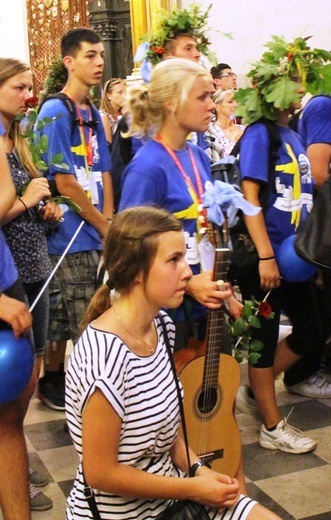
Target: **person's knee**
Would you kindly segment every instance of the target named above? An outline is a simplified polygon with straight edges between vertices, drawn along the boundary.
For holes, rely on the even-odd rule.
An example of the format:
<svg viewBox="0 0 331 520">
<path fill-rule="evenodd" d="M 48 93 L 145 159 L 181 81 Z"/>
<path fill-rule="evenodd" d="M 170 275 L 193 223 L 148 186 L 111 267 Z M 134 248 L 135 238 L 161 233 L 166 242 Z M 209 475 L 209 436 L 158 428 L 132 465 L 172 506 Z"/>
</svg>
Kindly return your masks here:
<svg viewBox="0 0 331 520">
<path fill-rule="evenodd" d="M 0 406 L 0 428 L 22 428 L 24 419 L 32 396 L 35 390 L 36 386 L 36 368 L 34 367 L 28 384 L 23 391 L 17 398 L 10 402 Z"/>
</svg>

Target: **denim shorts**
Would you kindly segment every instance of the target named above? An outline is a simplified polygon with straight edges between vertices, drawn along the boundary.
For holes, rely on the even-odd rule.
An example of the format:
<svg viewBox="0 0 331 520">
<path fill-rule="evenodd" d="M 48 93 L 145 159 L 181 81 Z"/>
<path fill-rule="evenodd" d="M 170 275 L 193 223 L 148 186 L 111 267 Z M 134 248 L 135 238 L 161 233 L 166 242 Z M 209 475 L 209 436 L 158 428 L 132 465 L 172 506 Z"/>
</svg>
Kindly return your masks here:
<svg viewBox="0 0 331 520">
<path fill-rule="evenodd" d="M 97 270 L 100 257 L 100 252 L 95 250 L 70 254 L 65 256 L 50 283 L 49 288 L 49 316 L 48 341 L 62 341 L 71 340 L 75 343 L 81 333 L 81 323 L 85 312 L 90 301 L 93 296 L 96 289 L 96 284 Z M 60 257 L 54 255 L 49 255 L 54 269 Z"/>
</svg>

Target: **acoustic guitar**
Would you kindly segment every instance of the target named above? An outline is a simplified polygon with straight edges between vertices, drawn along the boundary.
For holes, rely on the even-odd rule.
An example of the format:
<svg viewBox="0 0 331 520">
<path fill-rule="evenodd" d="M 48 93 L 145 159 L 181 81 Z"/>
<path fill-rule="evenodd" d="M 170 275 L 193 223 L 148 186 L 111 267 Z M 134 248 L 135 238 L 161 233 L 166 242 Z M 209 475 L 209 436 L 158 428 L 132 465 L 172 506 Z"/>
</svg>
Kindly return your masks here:
<svg viewBox="0 0 331 520">
<path fill-rule="evenodd" d="M 202 460 L 208 462 L 214 470 L 228 475 L 232 477 L 236 474 L 241 456 L 241 439 L 234 413 L 236 395 L 240 381 L 240 369 L 238 363 L 231 355 L 223 353 L 227 336 L 227 329 L 225 313 L 222 305 L 221 309 L 209 311 L 206 337 L 204 341 L 195 344 L 193 340 L 184 348 L 174 353 L 175 366 L 184 389 L 184 408 L 189 444 Z M 214 237 L 215 247 L 214 280 L 225 280 L 230 249 L 222 246 L 221 239 L 217 228 L 213 227 L 212 232 Z"/>
</svg>

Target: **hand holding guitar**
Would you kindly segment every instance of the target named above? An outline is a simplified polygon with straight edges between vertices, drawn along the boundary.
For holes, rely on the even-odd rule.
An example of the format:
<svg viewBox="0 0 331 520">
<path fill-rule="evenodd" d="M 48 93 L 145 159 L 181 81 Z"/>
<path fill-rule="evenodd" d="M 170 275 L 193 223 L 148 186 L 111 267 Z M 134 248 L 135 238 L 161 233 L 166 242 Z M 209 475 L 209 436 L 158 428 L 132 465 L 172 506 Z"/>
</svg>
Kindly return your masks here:
<svg viewBox="0 0 331 520">
<path fill-rule="evenodd" d="M 213 280 L 213 271 L 206 271 L 194 276 L 188 281 L 186 288 L 186 293 L 200 303 L 213 310 L 219 309 L 227 298 L 234 297 L 230 285 L 226 284 L 226 288 L 220 291 L 217 282 Z"/>
</svg>

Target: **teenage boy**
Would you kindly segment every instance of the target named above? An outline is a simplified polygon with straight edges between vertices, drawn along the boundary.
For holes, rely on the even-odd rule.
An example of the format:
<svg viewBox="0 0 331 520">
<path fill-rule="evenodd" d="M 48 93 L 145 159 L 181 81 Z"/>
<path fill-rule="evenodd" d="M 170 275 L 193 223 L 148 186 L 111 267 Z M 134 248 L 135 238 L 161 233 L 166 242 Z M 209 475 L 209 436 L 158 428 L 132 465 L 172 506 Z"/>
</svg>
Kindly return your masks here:
<svg viewBox="0 0 331 520">
<path fill-rule="evenodd" d="M 79 335 L 79 326 L 86 308 L 95 291 L 96 274 L 102 248 L 102 239 L 106 234 L 113 215 L 113 195 L 108 148 L 98 110 L 90 104 L 88 96 L 91 87 L 98 85 L 102 78 L 105 51 L 103 42 L 92 29 L 79 28 L 68 31 L 61 39 L 61 53 L 63 62 L 68 72 L 68 78 L 62 92 L 68 96 L 75 106 L 75 122 L 68 108 L 61 99 L 49 99 L 42 106 L 39 116 L 40 121 L 49 116 L 53 122 L 39 131 L 48 135 L 48 149 L 43 158 L 48 166 L 47 178 L 60 195 L 68 197 L 82 209 L 78 214 L 69 207 L 65 213 L 64 222 L 51 232 L 48 239 L 48 250 L 54 267 L 83 220 L 84 224 L 58 269 L 50 285 L 50 315 L 47 346 L 45 356 L 45 375 L 40 379 L 38 397 L 46 405 L 57 410 L 64 410 L 64 360 L 67 340 L 76 341 Z M 52 159 L 58 153 L 62 154 L 65 167 L 53 164 Z"/>
</svg>

